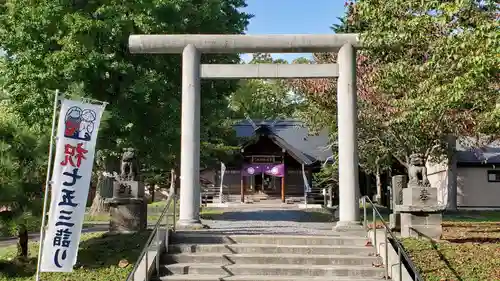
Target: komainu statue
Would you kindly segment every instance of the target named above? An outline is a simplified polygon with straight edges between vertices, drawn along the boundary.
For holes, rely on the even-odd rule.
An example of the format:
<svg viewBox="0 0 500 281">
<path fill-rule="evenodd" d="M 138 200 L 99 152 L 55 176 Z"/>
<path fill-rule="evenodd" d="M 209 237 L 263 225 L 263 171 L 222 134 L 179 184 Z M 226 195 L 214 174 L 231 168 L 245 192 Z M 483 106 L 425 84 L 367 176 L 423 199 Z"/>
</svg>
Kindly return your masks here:
<svg viewBox="0 0 500 281">
<path fill-rule="evenodd" d="M 133 181 L 137 180 L 138 172 L 138 162 L 136 157 L 136 153 L 134 148 L 126 148 L 125 151 L 122 156 L 121 163 L 121 169 L 120 176 L 121 180 L 128 181 Z"/>
<path fill-rule="evenodd" d="M 423 154 L 417 153 L 418 154 L 414 154 L 410 155 L 410 161 L 408 169 L 409 183 L 409 184 L 423 186 L 428 186 L 430 185 L 429 181 L 427 177 L 427 171 L 425 165 L 425 158 Z"/>
</svg>

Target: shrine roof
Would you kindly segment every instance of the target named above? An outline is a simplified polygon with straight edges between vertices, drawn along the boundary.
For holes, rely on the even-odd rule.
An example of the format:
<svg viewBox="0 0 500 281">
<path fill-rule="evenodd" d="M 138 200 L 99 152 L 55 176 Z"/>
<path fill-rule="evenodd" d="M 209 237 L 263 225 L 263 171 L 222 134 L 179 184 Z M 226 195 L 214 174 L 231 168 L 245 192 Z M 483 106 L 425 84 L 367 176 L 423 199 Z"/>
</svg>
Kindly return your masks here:
<svg viewBox="0 0 500 281">
<path fill-rule="evenodd" d="M 490 141 L 485 139 L 478 141 L 474 138 L 468 137 L 462 137 L 457 140 L 456 146 L 457 160 L 458 164 L 500 164 L 500 140 Z"/>
<path fill-rule="evenodd" d="M 318 161 L 323 162 L 329 159 L 332 155 L 332 150 L 328 146 L 329 141 L 328 136 L 328 130 L 323 130 L 317 134 L 310 134 L 310 132 L 303 122 L 296 120 L 254 120 L 252 124 L 249 120 L 244 120 L 237 123 L 233 126 L 237 137 L 242 138 L 249 138 L 256 135 L 256 131 L 260 128 L 267 128 L 270 132 L 270 136 L 272 140 L 295 156 L 295 158 L 299 158 L 302 163 L 309 165 Z"/>
</svg>

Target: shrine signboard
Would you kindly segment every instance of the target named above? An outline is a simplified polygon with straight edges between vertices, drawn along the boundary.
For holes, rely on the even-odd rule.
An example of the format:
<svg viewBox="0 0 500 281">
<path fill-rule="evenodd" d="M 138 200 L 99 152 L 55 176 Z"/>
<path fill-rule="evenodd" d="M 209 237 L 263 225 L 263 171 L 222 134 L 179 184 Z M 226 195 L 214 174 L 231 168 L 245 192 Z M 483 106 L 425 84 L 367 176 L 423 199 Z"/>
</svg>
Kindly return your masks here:
<svg viewBox="0 0 500 281">
<path fill-rule="evenodd" d="M 277 163 L 281 163 L 281 156 L 252 156 L 251 161 L 252 163 L 257 164 L 266 164 Z"/>
</svg>

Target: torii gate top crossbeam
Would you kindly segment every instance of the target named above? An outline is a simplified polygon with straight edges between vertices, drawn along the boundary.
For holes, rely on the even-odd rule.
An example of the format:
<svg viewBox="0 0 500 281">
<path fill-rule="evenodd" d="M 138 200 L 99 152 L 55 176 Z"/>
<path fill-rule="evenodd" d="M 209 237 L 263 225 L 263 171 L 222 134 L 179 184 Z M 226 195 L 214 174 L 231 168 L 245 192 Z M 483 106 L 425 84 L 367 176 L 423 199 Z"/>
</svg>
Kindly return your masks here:
<svg viewBox="0 0 500 281">
<path fill-rule="evenodd" d="M 339 49 L 345 44 L 350 44 L 355 47 L 359 47 L 360 43 L 358 34 L 282 34 L 278 35 L 131 35 L 129 38 L 129 49 L 131 53 L 166 54 L 182 53 L 184 47 L 190 44 L 194 45 L 201 53 L 254 53 L 258 52 L 275 53 L 301 53 L 324 52 L 331 52 Z"/>
</svg>

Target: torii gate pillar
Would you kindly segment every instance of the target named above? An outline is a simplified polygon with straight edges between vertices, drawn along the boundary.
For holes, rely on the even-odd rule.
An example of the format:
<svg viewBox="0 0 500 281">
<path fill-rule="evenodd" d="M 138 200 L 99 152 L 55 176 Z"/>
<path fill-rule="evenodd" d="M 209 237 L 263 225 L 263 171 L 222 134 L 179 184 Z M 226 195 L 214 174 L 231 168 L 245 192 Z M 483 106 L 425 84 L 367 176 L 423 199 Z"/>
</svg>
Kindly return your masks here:
<svg viewBox="0 0 500 281">
<path fill-rule="evenodd" d="M 200 164 L 200 82 L 201 78 L 220 79 L 261 78 L 315 78 L 338 77 L 338 135 L 339 157 L 339 220 L 336 227 L 341 228 L 360 225 L 357 136 L 356 79 L 356 53 L 355 48 L 359 46 L 358 34 L 332 34 L 320 35 L 304 34 L 302 35 L 133 35 L 129 37 L 129 48 L 131 53 L 148 53 L 153 54 L 182 53 L 183 58 L 182 73 L 182 95 L 180 197 L 180 210 L 178 226 L 184 228 L 197 228 L 201 225 L 199 216 L 200 198 L 199 168 Z M 260 52 L 281 53 L 332 52 L 338 51 L 338 64 L 321 65 L 200 65 L 200 53 L 255 53 Z"/>
</svg>

